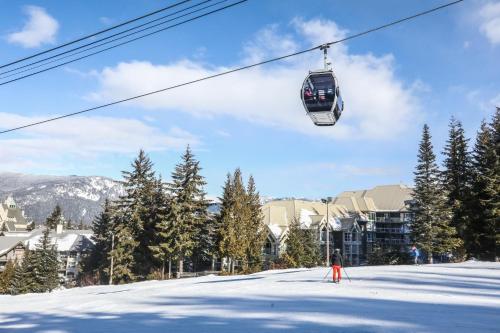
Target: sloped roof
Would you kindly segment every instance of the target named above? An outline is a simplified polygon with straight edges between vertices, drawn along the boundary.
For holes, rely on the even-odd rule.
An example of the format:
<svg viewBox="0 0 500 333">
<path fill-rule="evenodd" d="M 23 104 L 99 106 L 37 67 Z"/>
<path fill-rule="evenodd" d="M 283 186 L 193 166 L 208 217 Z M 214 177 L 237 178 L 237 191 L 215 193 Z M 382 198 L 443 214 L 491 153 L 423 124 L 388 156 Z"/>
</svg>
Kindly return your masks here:
<svg viewBox="0 0 500 333">
<path fill-rule="evenodd" d="M 357 212 L 394 211 L 402 211 L 406 210 L 404 201 L 412 199 L 412 189 L 404 185 L 399 184 L 397 185 L 389 185 L 377 186 L 372 189 L 355 191 L 348 191 L 342 192 L 332 201 L 337 204 L 346 206 L 349 211 Z"/>
<path fill-rule="evenodd" d="M 264 223 L 269 227 L 273 234 L 278 239 L 283 235 L 293 221 L 297 219 L 302 227 L 308 228 L 312 225 L 318 225 L 324 221 L 327 213 L 327 205 L 319 202 L 300 200 L 275 200 L 270 201 L 263 205 L 262 209 L 264 217 Z M 329 204 L 328 209 L 330 224 L 334 229 L 340 227 L 339 218 L 349 217 L 348 208 L 339 205 Z"/>
<path fill-rule="evenodd" d="M 23 240 L 19 238 L 15 237 L 0 237 L 0 256 L 3 255 L 9 251 L 20 243 L 23 243 Z"/>
</svg>

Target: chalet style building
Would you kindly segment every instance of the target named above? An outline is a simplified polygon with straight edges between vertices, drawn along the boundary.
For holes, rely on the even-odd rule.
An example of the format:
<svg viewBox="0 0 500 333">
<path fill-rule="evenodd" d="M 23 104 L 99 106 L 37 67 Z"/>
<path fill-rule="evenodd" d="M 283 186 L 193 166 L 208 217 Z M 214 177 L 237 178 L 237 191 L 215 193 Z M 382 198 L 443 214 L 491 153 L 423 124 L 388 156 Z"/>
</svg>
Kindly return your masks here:
<svg viewBox="0 0 500 333">
<path fill-rule="evenodd" d="M 43 232 L 42 228 L 30 230 L 31 223 L 29 223 L 23 212 L 17 205 L 10 195 L 4 202 L 0 204 L 0 273 L 4 269 L 7 262 L 12 261 L 19 263 L 23 260 L 25 249 L 34 250 Z M 50 232 L 51 239 L 57 250 L 60 267 L 59 268 L 59 275 L 62 280 L 67 281 L 71 281 L 75 279 L 78 273 L 78 267 L 83 256 L 90 250 L 93 245 L 91 240 L 92 232 L 87 230 L 64 230 L 65 221 L 62 219 L 57 226 L 56 230 Z"/>
<path fill-rule="evenodd" d="M 29 228 L 29 224 L 25 216 L 23 211 L 19 208 L 13 199 L 12 196 L 8 196 L 5 201 L 0 204 L 0 232 L 4 231 L 11 232 L 26 232 Z"/>
<path fill-rule="evenodd" d="M 286 243 L 289 227 L 294 221 L 298 222 L 301 228 L 315 230 L 320 247 L 321 252 L 326 262 L 327 233 L 329 236 L 330 255 L 335 248 L 340 248 L 351 265 L 360 265 L 362 246 L 363 230 L 357 219 L 350 214 L 346 207 L 332 203 L 326 204 L 319 202 L 300 200 L 276 200 L 266 203 L 262 208 L 264 219 L 264 223 L 268 231 L 268 236 L 264 248 L 265 260 L 273 260 L 279 257 L 282 252 L 286 249 Z"/>
<path fill-rule="evenodd" d="M 275 200 L 264 204 L 262 208 L 265 226 L 268 230 L 268 234 L 264 249 L 265 260 L 275 260 L 286 248 L 287 235 L 290 224 L 297 220 L 301 228 L 315 230 L 322 254 L 326 261 L 326 231 L 328 227 L 330 239 L 330 254 L 336 248 L 341 249 L 347 263 L 351 265 L 358 265 L 366 263 L 368 257 L 376 246 L 406 251 L 410 245 L 409 232 L 409 225 L 412 219 L 412 214 L 408 209 L 408 204 L 412 199 L 412 190 L 403 185 L 378 186 L 372 189 L 356 191 L 346 191 L 336 197 L 328 204 L 316 201 L 296 200 Z"/>
<path fill-rule="evenodd" d="M 405 251 L 410 244 L 410 225 L 413 218 L 413 214 L 409 209 L 412 199 L 412 189 L 403 185 L 387 185 L 383 186 L 377 186 L 372 189 L 355 191 L 347 191 L 342 193 L 333 200 L 333 203 L 344 206 L 349 211 L 359 215 L 360 219 L 364 219 L 368 225 L 373 226 L 371 238 L 372 242 L 368 242 L 367 254 L 371 253 L 372 247 L 375 243 L 379 247 Z"/>
</svg>

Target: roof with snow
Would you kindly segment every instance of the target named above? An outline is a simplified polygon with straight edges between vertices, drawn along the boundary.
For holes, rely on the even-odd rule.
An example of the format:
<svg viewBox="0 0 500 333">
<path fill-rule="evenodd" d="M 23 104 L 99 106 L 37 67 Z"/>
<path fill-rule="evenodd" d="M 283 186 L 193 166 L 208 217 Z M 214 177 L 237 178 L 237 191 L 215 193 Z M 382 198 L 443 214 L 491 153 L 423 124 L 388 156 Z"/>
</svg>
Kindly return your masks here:
<svg viewBox="0 0 500 333">
<path fill-rule="evenodd" d="M 321 224 L 326 223 L 327 205 L 321 202 L 301 200 L 272 200 L 263 205 L 262 210 L 264 218 L 264 222 L 273 234 L 276 239 L 280 239 L 285 233 L 291 223 L 297 220 L 302 228 L 306 228 L 317 227 Z M 340 222 L 340 218 L 345 218 L 350 216 L 346 207 L 333 204 L 328 204 L 328 209 L 329 225 L 335 230 L 339 230 L 343 227 Z"/>
<path fill-rule="evenodd" d="M 69 252 L 74 251 L 78 252 L 83 251 L 92 246 L 91 235 L 92 237 L 92 232 L 87 230 L 66 230 L 59 234 L 54 231 L 50 231 L 51 243 L 56 245 L 57 251 L 62 252 Z M 30 250 L 35 250 L 37 245 L 39 241 L 42 236 L 43 230 L 37 229 L 31 236 L 24 240 L 26 244 L 28 244 Z"/>
<path fill-rule="evenodd" d="M 14 237 L 0 237 L 0 256 L 1 256 L 8 252 L 20 243 L 23 243 L 22 239 L 21 239 Z"/>
<path fill-rule="evenodd" d="M 377 186 L 369 190 L 347 191 L 343 192 L 336 197 L 333 201 L 336 204 L 345 206 L 350 212 L 365 212 L 388 211 L 403 211 L 407 210 L 405 202 L 412 199 L 412 188 L 399 184 L 397 185 L 389 185 Z"/>
</svg>

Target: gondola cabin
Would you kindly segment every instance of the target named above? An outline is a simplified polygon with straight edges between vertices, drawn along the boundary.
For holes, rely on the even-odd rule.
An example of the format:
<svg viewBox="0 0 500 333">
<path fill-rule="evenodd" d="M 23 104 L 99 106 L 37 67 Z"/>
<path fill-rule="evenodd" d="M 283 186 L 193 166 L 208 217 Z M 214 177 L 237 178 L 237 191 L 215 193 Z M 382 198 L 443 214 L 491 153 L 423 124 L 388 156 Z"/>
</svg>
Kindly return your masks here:
<svg viewBox="0 0 500 333">
<path fill-rule="evenodd" d="M 337 80 L 332 70 L 323 70 L 319 71 L 311 71 L 304 81 L 301 91 L 301 97 L 305 110 L 316 126 L 333 126 L 338 120 L 344 108 L 344 104 L 340 94 L 340 92 Z"/>
</svg>

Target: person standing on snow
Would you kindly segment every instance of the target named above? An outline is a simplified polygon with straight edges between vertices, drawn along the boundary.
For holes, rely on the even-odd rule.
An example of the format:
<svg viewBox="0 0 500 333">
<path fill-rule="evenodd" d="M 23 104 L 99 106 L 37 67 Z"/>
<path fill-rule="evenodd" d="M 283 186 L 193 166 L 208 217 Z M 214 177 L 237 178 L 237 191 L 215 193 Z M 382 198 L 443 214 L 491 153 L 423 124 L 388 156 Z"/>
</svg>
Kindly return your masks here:
<svg viewBox="0 0 500 333">
<path fill-rule="evenodd" d="M 331 259 L 333 275 L 333 282 L 336 283 L 340 283 L 341 277 L 341 269 L 344 265 L 343 260 L 343 258 L 340 252 L 340 249 L 337 248 L 332 255 Z M 338 276 L 338 279 L 335 278 Z"/>
<path fill-rule="evenodd" d="M 414 244 L 411 250 L 414 257 L 414 264 L 417 265 L 419 264 L 419 258 L 420 254 L 418 249 Z"/>
</svg>

